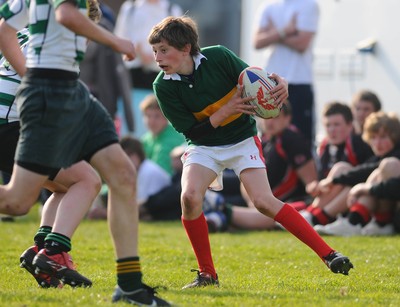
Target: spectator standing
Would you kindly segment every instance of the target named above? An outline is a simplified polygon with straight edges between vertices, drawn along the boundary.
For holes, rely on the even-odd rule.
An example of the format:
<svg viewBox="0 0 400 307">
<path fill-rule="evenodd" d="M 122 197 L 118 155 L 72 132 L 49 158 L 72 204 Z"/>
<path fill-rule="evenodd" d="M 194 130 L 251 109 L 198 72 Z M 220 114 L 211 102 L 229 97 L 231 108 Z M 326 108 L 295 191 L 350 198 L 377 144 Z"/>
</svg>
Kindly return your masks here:
<svg viewBox="0 0 400 307">
<path fill-rule="evenodd" d="M 120 8 L 114 32 L 119 36 L 128 39 L 134 43 L 137 57 L 134 61 L 125 63 L 129 71 L 131 78 L 131 87 L 132 85 L 131 95 L 133 103 L 133 110 L 135 118 L 135 136 L 140 138 L 148 129 L 143 125 L 139 105 L 146 95 L 152 93 L 152 84 L 160 70 L 155 61 L 151 47 L 147 40 L 147 36 L 153 26 L 168 16 L 181 16 L 183 13 L 179 5 L 173 4 L 168 0 L 125 0 Z"/>
<path fill-rule="evenodd" d="M 147 36 L 153 26 L 168 16 L 180 16 L 183 12 L 179 5 L 173 4 L 168 0 L 127 0 L 122 5 L 118 14 L 115 30 L 116 34 L 124 38 L 131 40 L 135 45 L 137 58 L 131 62 L 126 64 L 130 71 L 132 79 L 133 87 L 136 89 L 140 88 L 143 89 L 151 90 L 153 82 L 160 70 L 155 61 L 151 47 L 147 40 Z"/>
<path fill-rule="evenodd" d="M 123 62 L 121 55 L 108 46 L 89 40 L 84 60 L 80 63 L 80 79 L 88 86 L 90 91 L 104 106 L 111 116 L 114 121 L 117 131 L 120 132 L 120 120 L 117 116 L 117 103 L 119 98 L 122 98 L 124 110 L 125 119 L 129 133 L 135 130 L 132 107 L 132 100 L 130 90 L 130 79 L 129 74 Z M 99 21 L 99 25 L 108 31 L 113 32 L 114 26 L 111 20 L 102 15 Z M 108 8 L 101 4 L 100 8 Z"/>
<path fill-rule="evenodd" d="M 115 28 L 116 20 L 116 16 L 112 8 L 104 3 L 104 0 L 100 0 L 102 1 L 99 1 L 100 9 L 102 13 L 102 18 L 103 18 L 107 19 Z"/>
<path fill-rule="evenodd" d="M 267 62 L 265 66 L 267 71 L 274 72 L 285 78 L 289 84 L 289 95 L 293 110 L 293 117 L 292 122 L 304 135 L 310 141 L 312 146 L 314 141 L 315 115 L 313 81 L 312 65 L 314 36 L 317 32 L 319 17 L 319 8 L 316 0 L 304 0 L 300 1 L 294 0 L 267 0 L 262 10 L 256 31 L 254 37 L 254 48 L 259 49 L 268 48 L 270 52 Z"/>
</svg>

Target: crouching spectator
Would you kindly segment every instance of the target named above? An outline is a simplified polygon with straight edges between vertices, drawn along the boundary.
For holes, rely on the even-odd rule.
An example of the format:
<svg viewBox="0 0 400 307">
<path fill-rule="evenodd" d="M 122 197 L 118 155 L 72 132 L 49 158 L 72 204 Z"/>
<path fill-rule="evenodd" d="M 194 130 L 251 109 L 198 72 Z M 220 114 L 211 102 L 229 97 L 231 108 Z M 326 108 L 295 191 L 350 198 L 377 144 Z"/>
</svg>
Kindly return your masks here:
<svg viewBox="0 0 400 307">
<path fill-rule="evenodd" d="M 130 136 L 123 137 L 120 142 L 123 149 L 137 169 L 137 202 L 140 208 L 143 204 L 147 202 L 150 196 L 157 193 L 165 187 L 171 185 L 171 177 L 164 169 L 154 162 L 146 158 L 142 144 L 139 140 Z M 88 214 L 88 219 L 107 219 L 107 211 L 106 202 L 108 191 L 107 187 L 104 185 L 102 191 L 90 210 Z"/>
</svg>

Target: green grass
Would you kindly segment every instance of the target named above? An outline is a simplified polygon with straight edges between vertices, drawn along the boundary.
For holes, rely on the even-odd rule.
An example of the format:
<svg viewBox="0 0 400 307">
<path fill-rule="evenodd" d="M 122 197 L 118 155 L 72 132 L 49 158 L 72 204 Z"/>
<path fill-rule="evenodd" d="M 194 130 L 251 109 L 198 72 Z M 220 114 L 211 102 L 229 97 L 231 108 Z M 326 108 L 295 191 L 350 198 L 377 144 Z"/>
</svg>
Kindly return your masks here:
<svg viewBox="0 0 400 307">
<path fill-rule="evenodd" d="M 190 246 L 180 222 L 167 223 L 140 223 L 140 253 L 145 282 L 152 286 L 164 286 L 168 289 L 159 289 L 160 296 L 179 306 L 400 306 L 400 236 L 379 238 L 365 237 L 342 238 L 326 237 L 328 243 L 350 257 L 355 267 L 348 276 L 331 273 L 313 252 L 289 233 L 283 232 L 242 232 L 215 234 L 210 236 L 214 258 L 221 284 L 219 288 L 209 287 L 200 289 L 180 290 L 183 285 L 191 281 L 196 276 L 189 269 L 198 267 Z M 114 255 L 106 221 L 84 221 L 78 229 L 73 239 L 73 249 L 71 253 L 80 272 L 93 280 L 93 287 L 88 289 L 73 289 L 66 285 L 63 289 L 39 289 L 33 278 L 24 270 L 19 267 L 19 254 L 31 245 L 39 222 L 36 206 L 28 216 L 20 218 L 14 223 L 0 223 L 1 250 L 0 255 L 0 306 L 16 306 L 20 307 L 41 306 L 116 306 L 109 301 L 116 282 Z"/>
</svg>

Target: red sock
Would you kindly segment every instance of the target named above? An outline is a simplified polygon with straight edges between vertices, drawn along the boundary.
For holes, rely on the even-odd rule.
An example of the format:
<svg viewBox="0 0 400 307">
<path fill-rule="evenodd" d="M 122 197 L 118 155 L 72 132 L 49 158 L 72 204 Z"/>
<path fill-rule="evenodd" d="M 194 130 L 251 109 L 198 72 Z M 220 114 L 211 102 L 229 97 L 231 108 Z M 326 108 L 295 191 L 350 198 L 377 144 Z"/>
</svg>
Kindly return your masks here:
<svg viewBox="0 0 400 307">
<path fill-rule="evenodd" d="M 375 219 L 378 224 L 382 226 L 388 224 L 392 222 L 393 218 L 393 213 L 391 212 L 375 212 L 374 215 Z"/>
<path fill-rule="evenodd" d="M 298 211 L 305 210 L 307 207 L 306 203 L 303 201 L 298 201 L 296 202 L 288 203 L 288 205 L 292 206 L 294 209 Z"/>
<path fill-rule="evenodd" d="M 322 259 L 326 256 L 330 254 L 333 250 L 319 235 L 307 221 L 294 209 L 290 205 L 285 204 L 277 214 L 275 217 L 275 221 L 279 222 L 283 227 L 294 235 L 300 240 L 311 248 Z"/>
<path fill-rule="evenodd" d="M 182 216 L 181 220 L 191 244 L 197 259 L 200 272 L 205 272 L 211 274 L 216 279 L 216 273 L 212 258 L 210 243 L 208 233 L 208 227 L 203 212 L 198 219 L 192 220 L 185 220 Z"/>
<path fill-rule="evenodd" d="M 315 216 L 315 217 L 321 225 L 325 225 L 333 221 L 333 218 L 332 218 L 326 214 L 327 213 L 320 208 L 314 208 L 316 209 L 312 211 L 312 215 Z"/>
<path fill-rule="evenodd" d="M 314 207 L 312 204 L 310 205 L 306 208 L 306 211 L 310 212 L 310 213 L 314 211 L 312 210 L 314 210 L 318 207 Z"/>
<path fill-rule="evenodd" d="M 369 209 L 360 203 L 354 203 L 350 209 L 349 210 L 349 222 L 352 224 L 356 225 L 357 223 L 361 223 L 362 226 L 365 226 L 371 219 L 371 215 Z"/>
</svg>

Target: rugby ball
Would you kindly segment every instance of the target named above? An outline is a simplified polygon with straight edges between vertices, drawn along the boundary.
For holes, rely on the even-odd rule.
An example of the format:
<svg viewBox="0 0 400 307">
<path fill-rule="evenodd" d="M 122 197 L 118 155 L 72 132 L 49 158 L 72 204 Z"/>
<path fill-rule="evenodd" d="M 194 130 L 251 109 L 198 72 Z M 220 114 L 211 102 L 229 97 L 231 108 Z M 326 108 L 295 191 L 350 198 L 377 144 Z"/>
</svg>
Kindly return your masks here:
<svg viewBox="0 0 400 307">
<path fill-rule="evenodd" d="M 270 78 L 267 72 L 261 68 L 252 66 L 245 69 L 239 74 L 238 84 L 243 87 L 242 96 L 243 98 L 252 96 L 256 98 L 248 102 L 248 104 L 258 107 L 255 110 L 256 115 L 260 117 L 265 119 L 277 117 L 280 113 L 280 108 L 275 105 L 275 100 L 270 93 L 272 88 L 277 85 L 276 81 Z"/>
</svg>

